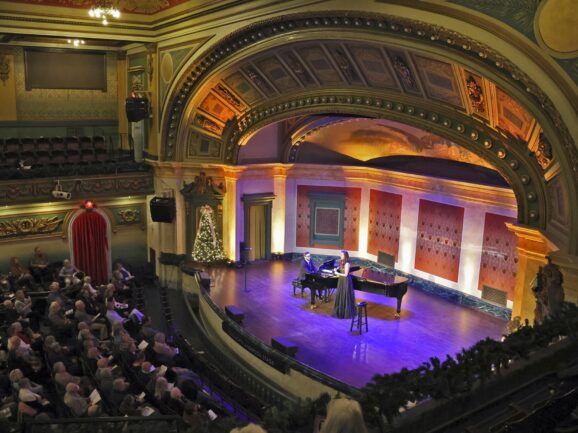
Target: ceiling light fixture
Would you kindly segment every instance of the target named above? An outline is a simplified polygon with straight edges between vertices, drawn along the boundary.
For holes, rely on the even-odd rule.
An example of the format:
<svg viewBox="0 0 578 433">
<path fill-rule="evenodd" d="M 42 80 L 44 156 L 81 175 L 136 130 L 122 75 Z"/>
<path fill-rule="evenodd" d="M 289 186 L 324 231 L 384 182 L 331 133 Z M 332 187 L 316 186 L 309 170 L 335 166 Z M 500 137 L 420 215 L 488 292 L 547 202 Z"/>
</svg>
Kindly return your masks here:
<svg viewBox="0 0 578 433">
<path fill-rule="evenodd" d="M 99 1 L 89 10 L 89 14 L 91 17 L 101 19 L 103 25 L 108 25 L 108 18 L 113 18 L 118 19 L 120 16 L 120 12 L 118 8 L 114 7 L 110 1 L 105 0 Z"/>
<path fill-rule="evenodd" d="M 69 39 L 68 38 L 67 43 L 73 45 L 74 47 L 78 47 L 85 44 L 85 42 L 84 40 L 76 39 Z"/>
</svg>

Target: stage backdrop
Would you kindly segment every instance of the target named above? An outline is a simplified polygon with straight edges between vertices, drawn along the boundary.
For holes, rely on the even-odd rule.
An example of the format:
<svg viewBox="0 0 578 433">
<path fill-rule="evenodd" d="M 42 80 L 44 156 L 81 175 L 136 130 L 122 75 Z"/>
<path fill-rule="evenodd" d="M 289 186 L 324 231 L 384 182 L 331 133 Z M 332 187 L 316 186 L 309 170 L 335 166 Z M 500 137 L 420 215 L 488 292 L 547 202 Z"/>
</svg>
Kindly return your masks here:
<svg viewBox="0 0 578 433">
<path fill-rule="evenodd" d="M 385 192 L 371 189 L 370 192 L 369 215 L 368 240 L 368 253 L 377 255 L 380 250 L 395 257 L 396 262 L 398 258 L 399 240 L 401 217 L 402 195 Z"/>
<path fill-rule="evenodd" d="M 509 231 L 505 225 L 506 222 L 516 223 L 515 218 L 508 217 L 487 212 L 485 216 L 484 233 L 478 288 L 481 291 L 485 285 L 508 292 L 508 300 L 513 300 L 517 266 L 518 261 L 517 248 L 517 242 L 515 234 Z"/>
<path fill-rule="evenodd" d="M 428 273 L 456 282 L 458 281 L 462 232 L 464 212 L 464 208 L 420 199 L 418 222 L 415 262 L 415 268 Z"/>
<path fill-rule="evenodd" d="M 336 245 L 316 243 L 313 245 L 310 244 L 310 231 L 311 223 L 310 206 L 308 193 L 345 193 L 345 204 L 343 226 L 343 249 L 350 251 L 357 251 L 359 243 L 359 219 L 361 195 L 361 188 L 355 188 L 329 187 L 322 186 L 302 185 L 298 185 L 297 194 L 297 198 L 296 243 L 297 247 L 313 247 L 339 250 L 340 248 Z"/>
</svg>

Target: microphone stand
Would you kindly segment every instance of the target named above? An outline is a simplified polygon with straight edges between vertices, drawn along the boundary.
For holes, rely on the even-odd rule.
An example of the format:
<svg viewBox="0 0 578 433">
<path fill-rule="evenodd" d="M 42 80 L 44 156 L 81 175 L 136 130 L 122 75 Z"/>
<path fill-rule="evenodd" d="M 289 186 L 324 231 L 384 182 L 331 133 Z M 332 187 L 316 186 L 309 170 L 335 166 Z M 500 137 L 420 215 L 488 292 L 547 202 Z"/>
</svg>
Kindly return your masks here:
<svg viewBox="0 0 578 433">
<path fill-rule="evenodd" d="M 248 247 L 242 252 L 244 258 L 243 262 L 244 266 L 244 293 L 248 293 L 252 290 L 247 288 L 247 268 L 249 264 L 248 255 L 248 254 L 251 249 L 252 248 Z"/>
</svg>

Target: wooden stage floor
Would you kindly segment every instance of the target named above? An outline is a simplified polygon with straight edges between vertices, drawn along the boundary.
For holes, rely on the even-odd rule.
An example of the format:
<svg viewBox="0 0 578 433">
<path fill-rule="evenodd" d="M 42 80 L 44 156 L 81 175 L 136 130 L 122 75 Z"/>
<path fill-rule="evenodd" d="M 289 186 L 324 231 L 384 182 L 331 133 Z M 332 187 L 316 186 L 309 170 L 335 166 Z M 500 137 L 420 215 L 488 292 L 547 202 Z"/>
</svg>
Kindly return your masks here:
<svg viewBox="0 0 578 433">
<path fill-rule="evenodd" d="M 507 321 L 448 301 L 410 286 L 403 300 L 400 320 L 394 320 L 396 298 L 356 291 L 356 301 L 364 300 L 368 302 L 369 332 L 359 335 L 355 332 L 350 333 L 350 320 L 333 318 L 331 314 L 333 299 L 314 310 L 310 310 L 309 290 L 302 299 L 299 292 L 294 297 L 291 282 L 298 274 L 298 263 L 283 261 L 252 263 L 247 269 L 247 291 L 244 290 L 244 269 L 216 268 L 211 270 L 212 283 L 210 294 L 215 303 L 223 308 L 228 305 L 237 305 L 245 314 L 244 326 L 251 333 L 269 345 L 273 336 L 282 336 L 295 342 L 299 347 L 296 359 L 326 374 L 357 387 L 364 386 L 376 373 L 390 373 L 398 371 L 405 367 L 414 368 L 434 356 L 444 359 L 447 353 L 452 355 L 486 337 L 499 339 L 506 330 Z"/>
</svg>

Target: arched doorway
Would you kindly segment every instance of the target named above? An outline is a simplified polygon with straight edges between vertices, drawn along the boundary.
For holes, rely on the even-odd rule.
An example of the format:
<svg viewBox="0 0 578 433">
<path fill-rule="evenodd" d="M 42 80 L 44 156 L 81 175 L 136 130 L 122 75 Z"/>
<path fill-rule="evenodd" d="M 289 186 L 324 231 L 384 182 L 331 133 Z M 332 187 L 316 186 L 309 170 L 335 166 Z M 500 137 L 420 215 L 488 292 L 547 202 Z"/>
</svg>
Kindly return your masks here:
<svg viewBox="0 0 578 433">
<path fill-rule="evenodd" d="M 99 284 L 106 284 L 110 279 L 111 272 L 110 235 L 110 223 L 104 212 L 97 210 L 85 210 L 83 209 L 76 212 L 72 218 L 69 227 L 69 238 L 71 242 L 72 261 L 77 268 L 81 270 L 87 275 L 91 276 L 94 283 Z"/>
</svg>

